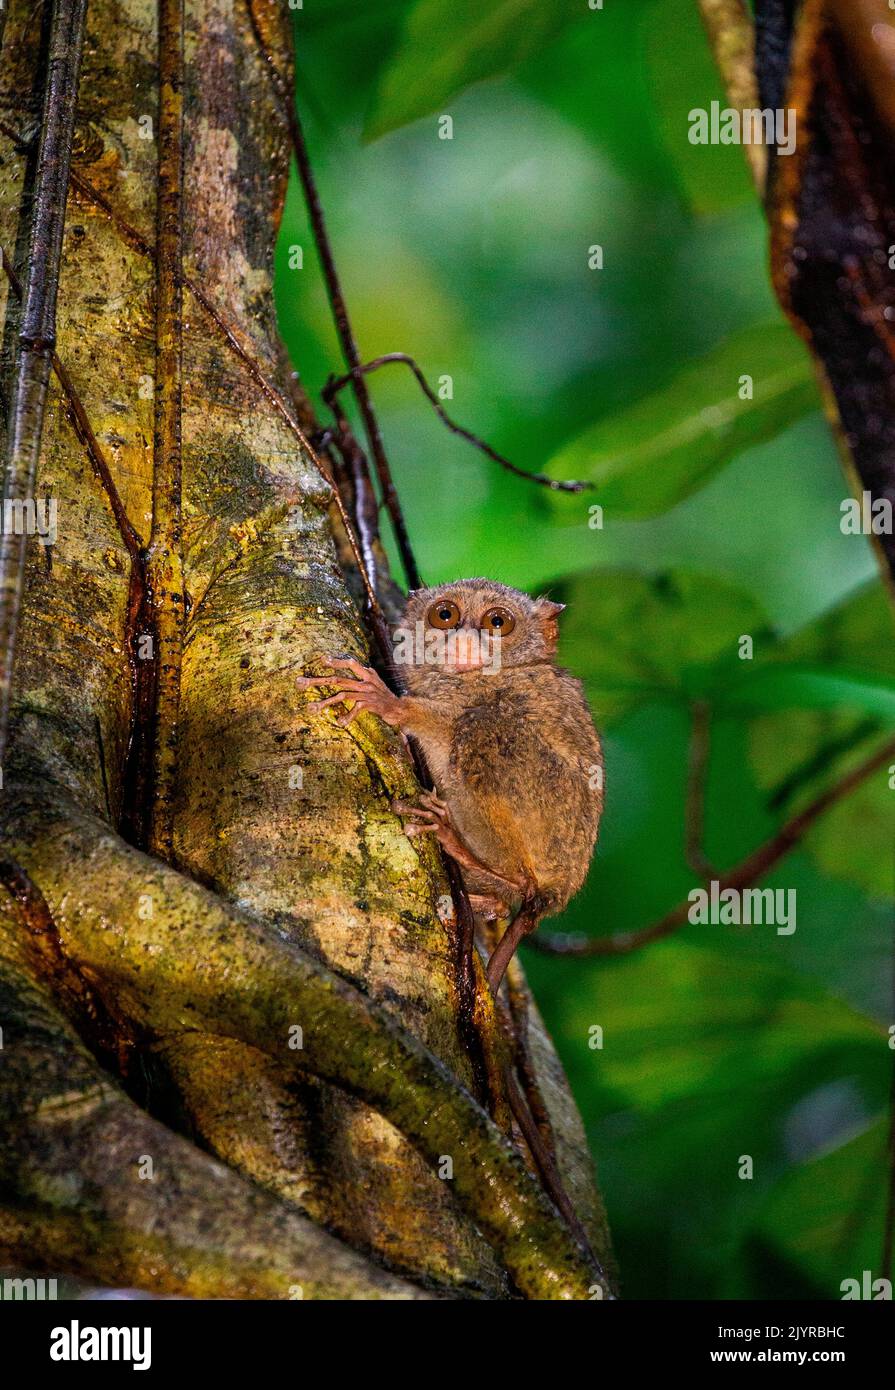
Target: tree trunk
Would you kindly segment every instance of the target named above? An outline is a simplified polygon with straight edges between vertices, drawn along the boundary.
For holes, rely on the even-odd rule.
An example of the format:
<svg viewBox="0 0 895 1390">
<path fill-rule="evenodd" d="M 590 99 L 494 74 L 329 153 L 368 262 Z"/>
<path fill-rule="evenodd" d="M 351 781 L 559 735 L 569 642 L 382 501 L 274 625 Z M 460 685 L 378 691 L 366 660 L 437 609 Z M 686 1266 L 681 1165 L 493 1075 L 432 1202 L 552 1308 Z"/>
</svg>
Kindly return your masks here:
<svg viewBox="0 0 895 1390">
<path fill-rule="evenodd" d="M 3 37 L 0 236 L 8 262 L 2 366 L 10 479 L 21 437 L 39 447 L 36 495 L 57 505 L 57 543 L 29 538 L 4 770 L 0 907 L 0 1261 L 162 1292 L 225 1297 L 383 1297 L 460 1296 L 599 1297 L 607 1295 L 608 1239 L 579 1118 L 554 1051 L 517 970 L 514 990 L 516 1047 L 527 1044 L 564 1184 L 593 1248 L 585 1251 L 547 1197 L 509 1112 L 504 1084 L 509 1045 L 477 960 L 474 1030 L 487 1066 L 487 1085 L 472 1066 L 459 988 L 458 930 L 443 865 L 432 846 L 407 840 L 389 802 L 417 791 L 404 741 L 368 714 L 344 730 L 326 714 L 310 717 L 294 683 L 318 653 L 368 657 L 368 640 L 338 557 L 329 478 L 302 437 L 314 414 L 293 386 L 275 330 L 270 267 L 288 170 L 287 134 L 242 0 L 159 0 L 92 0 L 87 14 L 61 257 L 55 345 L 23 342 L 20 297 L 35 278 L 34 218 L 43 176 L 38 132 L 47 124 L 48 50 L 72 1 L 12 2 Z M 17 384 L 26 352 L 46 353 L 54 368 L 43 414 L 23 416 Z M 265 45 L 281 73 L 291 70 L 282 6 L 255 3 Z"/>
</svg>

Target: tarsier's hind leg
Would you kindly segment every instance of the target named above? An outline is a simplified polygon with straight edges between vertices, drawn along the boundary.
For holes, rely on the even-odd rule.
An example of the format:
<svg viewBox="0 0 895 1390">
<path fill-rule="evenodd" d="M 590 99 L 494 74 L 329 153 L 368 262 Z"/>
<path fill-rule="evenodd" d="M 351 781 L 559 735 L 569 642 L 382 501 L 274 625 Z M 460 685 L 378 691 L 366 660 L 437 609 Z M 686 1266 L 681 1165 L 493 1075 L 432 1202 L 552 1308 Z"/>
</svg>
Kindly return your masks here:
<svg viewBox="0 0 895 1390">
<path fill-rule="evenodd" d="M 497 873 L 477 857 L 462 840 L 453 824 L 447 804 L 431 792 L 422 792 L 417 805 L 395 800 L 391 808 L 398 814 L 409 819 L 404 831 L 411 837 L 428 833 L 434 834 L 445 851 L 463 868 L 474 873 L 482 888 L 494 889 L 493 893 L 479 893 L 476 898 L 487 920 L 497 920 L 507 906 L 506 898 L 522 898 L 520 909 L 491 955 L 486 972 L 493 994 L 497 992 L 508 964 L 522 939 L 536 929 L 548 906 L 546 900 L 538 894 L 536 885 L 531 879 L 519 880 Z"/>
<path fill-rule="evenodd" d="M 509 901 L 518 901 L 525 888 L 524 881 L 497 872 L 481 861 L 461 838 L 454 825 L 447 805 L 435 793 L 423 792 L 419 794 L 419 805 L 398 800 L 392 801 L 392 811 L 406 819 L 405 833 L 412 838 L 425 834 L 434 834 L 442 847 L 461 868 L 474 874 L 481 887 L 481 896 L 505 905 Z"/>
</svg>

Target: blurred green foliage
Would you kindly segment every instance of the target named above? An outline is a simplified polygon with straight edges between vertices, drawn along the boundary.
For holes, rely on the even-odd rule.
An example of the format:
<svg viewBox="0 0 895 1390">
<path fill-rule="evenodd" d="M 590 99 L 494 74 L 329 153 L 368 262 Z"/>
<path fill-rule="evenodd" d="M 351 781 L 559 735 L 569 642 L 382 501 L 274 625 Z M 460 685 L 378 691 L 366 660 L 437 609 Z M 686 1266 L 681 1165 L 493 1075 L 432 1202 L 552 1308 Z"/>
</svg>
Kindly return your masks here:
<svg viewBox="0 0 895 1390">
<path fill-rule="evenodd" d="M 599 935 L 644 926 L 683 898 L 695 882 L 684 861 L 684 813 L 691 702 L 705 699 L 713 710 L 704 849 L 721 868 L 734 864 L 895 727 L 892 615 L 866 539 L 841 534 L 839 506 L 847 491 L 802 347 L 781 319 L 768 285 L 765 226 L 738 148 L 689 145 L 687 112 L 724 98 L 692 0 L 629 0 L 592 11 L 583 0 L 379 0 L 307 0 L 295 14 L 297 88 L 348 299 L 364 357 L 400 349 L 415 356 L 431 381 L 451 377 L 449 412 L 523 467 L 594 479 L 597 490 L 558 498 L 510 476 L 442 428 L 404 367 L 390 366 L 370 379 L 418 557 L 427 582 L 481 573 L 567 601 L 562 659 L 584 679 L 607 745 L 607 810 L 589 885 L 554 927 Z M 798 928 L 694 926 L 627 959 L 572 960 L 526 955 L 526 965 L 580 1103 L 604 1187 L 628 1297 L 839 1297 L 842 1280 L 880 1269 L 886 1173 L 886 1105 L 891 1076 L 893 792 L 886 768 L 834 809 L 767 881 L 797 891 Z M 341 364 L 301 196 L 293 178 L 278 253 L 277 300 L 283 335 L 312 395 Z M 293 245 L 305 249 L 303 270 L 288 268 Z M 438 138 L 441 116 L 452 116 L 453 139 Z M 741 636 L 752 636 L 752 659 L 740 659 Z M 753 377 L 752 399 L 739 396 L 742 376 Z"/>
</svg>

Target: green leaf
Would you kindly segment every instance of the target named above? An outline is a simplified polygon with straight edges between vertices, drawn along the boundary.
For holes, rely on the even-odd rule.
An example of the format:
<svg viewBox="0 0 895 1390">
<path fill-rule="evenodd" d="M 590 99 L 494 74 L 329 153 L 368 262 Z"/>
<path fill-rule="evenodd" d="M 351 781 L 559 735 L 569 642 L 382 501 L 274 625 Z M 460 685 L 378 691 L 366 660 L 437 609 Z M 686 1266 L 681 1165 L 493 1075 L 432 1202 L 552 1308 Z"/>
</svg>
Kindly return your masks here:
<svg viewBox="0 0 895 1390">
<path fill-rule="evenodd" d="M 565 445 L 549 462 L 545 471 L 554 479 L 582 479 L 594 485 L 595 491 L 584 494 L 549 493 L 549 501 L 559 520 L 582 526 L 590 504 L 601 503 L 610 519 L 647 516 L 663 512 L 693 493 L 740 451 L 770 439 L 817 406 L 817 392 L 805 350 L 791 330 L 779 321 L 755 325 L 727 339 L 703 358 L 682 368 L 666 386 L 640 399 L 619 414 L 603 418 Z M 742 377 L 752 378 L 752 399 L 742 399 Z"/>
<path fill-rule="evenodd" d="M 883 585 L 874 582 L 820 620 L 781 643 L 752 678 L 730 690 L 723 707 L 730 711 L 755 711 L 750 727 L 749 755 L 755 774 L 778 813 L 790 814 L 869 755 L 895 725 L 895 658 L 893 654 L 891 609 Z M 874 897 L 891 895 L 893 883 L 892 840 L 895 821 L 895 793 L 890 789 L 888 766 L 883 766 L 845 799 L 828 810 L 806 838 L 805 847 L 826 874 L 855 883 Z"/>
<path fill-rule="evenodd" d="M 748 721 L 748 759 L 773 821 L 781 821 L 870 755 L 895 725 L 895 665 L 891 652 L 891 615 L 883 588 L 877 581 L 793 637 L 779 638 L 751 596 L 720 580 L 676 570 L 650 577 L 627 571 L 602 571 L 567 582 L 561 593 L 568 606 L 561 627 L 560 659 L 583 678 L 599 726 L 606 728 L 637 707 L 661 701 L 686 706 L 698 699 L 709 703 L 716 732 L 723 720 Z M 874 898 L 891 894 L 893 873 L 891 850 L 895 794 L 889 787 L 889 767 L 885 766 L 827 812 L 806 837 L 805 848 L 824 873 L 857 884 Z M 752 638 L 754 659 L 740 660 L 740 637 Z"/>
<path fill-rule="evenodd" d="M 717 101 L 723 110 L 729 103 L 693 0 L 658 0 L 647 17 L 646 64 L 660 135 L 683 197 L 696 214 L 711 214 L 755 197 L 743 148 L 730 145 L 693 145 L 689 139 L 689 114 L 692 109 L 709 110 L 712 101 Z"/>
<path fill-rule="evenodd" d="M 895 724 L 895 680 L 887 678 L 868 679 L 859 673 L 833 672 L 793 665 L 759 670 L 750 678 L 740 681 L 718 700 L 718 710 L 725 713 L 767 712 L 797 708 L 803 710 L 852 711 L 870 714 L 890 725 Z"/>
<path fill-rule="evenodd" d="M 586 18 L 590 13 L 582 0 L 490 0 L 417 0 L 409 15 L 396 51 L 382 72 L 365 128 L 365 138 L 371 140 L 427 114 L 442 110 L 451 97 L 474 82 L 511 70 L 539 51 L 572 20 Z M 590 14 L 594 23 L 599 24 L 599 12 Z"/>
<path fill-rule="evenodd" d="M 843 1104 L 815 1127 L 828 1144 L 839 1141 L 846 1126 L 866 1125 L 885 1103 L 890 1059 L 884 1029 L 840 1001 L 818 984 L 737 950 L 737 928 L 688 927 L 683 935 L 625 959 L 542 963 L 537 988 L 576 1094 L 584 1096 L 608 1206 L 612 1210 L 628 1297 L 723 1297 L 734 1252 L 776 1183 L 817 1149 L 811 1125 L 797 1127 L 792 1118 L 823 1086 L 842 1095 Z M 753 1180 L 740 1177 L 742 1154 L 754 1159 Z M 601 1047 L 591 1045 L 593 1025 L 602 1028 Z"/>
<path fill-rule="evenodd" d="M 844 669 L 875 679 L 885 677 L 895 680 L 895 624 L 890 595 L 880 582 L 871 582 L 863 585 L 814 622 L 798 630 L 779 645 L 774 659 L 779 662 L 814 664 L 828 668 Z"/>
<path fill-rule="evenodd" d="M 767 1094 L 796 1068 L 808 1088 L 823 1076 L 860 1075 L 868 1097 L 880 1102 L 885 1094 L 888 1056 L 882 1028 L 810 981 L 774 963 L 765 964 L 728 948 L 723 938 L 741 933 L 737 927 L 689 927 L 690 940 L 678 939 L 663 948 L 629 957 L 612 966 L 612 1004 L 606 992 L 601 1009 L 604 1025 L 604 1049 L 597 1057 L 603 1084 L 611 1088 L 615 1103 L 644 1113 L 658 1109 L 672 1110 L 685 1101 L 710 1107 L 733 1093 L 743 1098 Z M 569 1026 L 585 1041 L 594 1006 L 587 996 L 568 1003 Z M 755 927 L 753 933 L 774 932 L 774 927 Z M 693 944 L 700 936 L 708 945 Z"/>
<path fill-rule="evenodd" d="M 749 759 L 761 784 L 767 788 L 770 802 L 781 814 L 790 815 L 809 799 L 842 778 L 853 766 L 865 760 L 882 741 L 886 732 L 873 720 L 860 720 L 847 710 L 822 711 L 793 710 L 776 712 L 755 720 L 750 730 Z M 892 842 L 895 823 L 895 794 L 889 785 L 889 767 L 883 765 L 845 798 L 828 809 L 804 839 L 803 848 L 827 875 L 859 885 L 870 897 L 890 897 L 893 890 Z M 889 733 L 895 720 L 895 699 L 888 715 Z"/>
<path fill-rule="evenodd" d="M 884 1273 L 880 1266 L 885 1212 L 888 1124 L 882 1119 L 855 1138 L 783 1175 L 764 1203 L 749 1243 L 752 1260 L 768 1252 L 817 1286 L 817 1297 L 843 1298 L 843 1281 L 850 1279 L 863 1286 L 865 1269 L 871 1282 Z"/>
<path fill-rule="evenodd" d="M 685 702 L 697 698 L 707 699 L 743 670 L 737 654 L 739 637 L 746 632 L 757 642 L 774 640 L 774 635 L 757 603 L 736 587 L 720 579 L 676 571 L 650 577 L 628 571 L 600 572 L 573 580 L 562 589 L 569 608 L 562 621 L 560 659 L 584 679 L 599 723 L 605 725 L 639 704 L 659 698 Z"/>
</svg>

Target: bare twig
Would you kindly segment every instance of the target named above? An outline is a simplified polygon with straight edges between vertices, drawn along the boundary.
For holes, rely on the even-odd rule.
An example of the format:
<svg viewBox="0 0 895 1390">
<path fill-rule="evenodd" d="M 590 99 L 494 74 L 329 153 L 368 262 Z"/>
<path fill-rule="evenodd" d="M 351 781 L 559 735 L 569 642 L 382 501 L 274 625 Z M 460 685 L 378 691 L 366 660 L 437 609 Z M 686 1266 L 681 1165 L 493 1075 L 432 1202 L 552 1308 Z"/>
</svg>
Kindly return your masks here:
<svg viewBox="0 0 895 1390">
<path fill-rule="evenodd" d="M 341 457 L 353 494 L 353 515 L 367 570 L 374 581 L 377 574 L 376 544 L 379 538 L 378 515 L 378 503 L 371 483 L 366 456 L 354 437 L 344 413 L 340 410 L 335 410 L 336 428 L 332 433 L 332 441 Z"/>
<path fill-rule="evenodd" d="M 4 500 L 23 502 L 33 496 L 42 435 L 52 351 L 55 343 L 57 290 L 87 0 L 54 0 L 52 14 L 40 141 L 38 149 L 28 256 L 16 369 L 12 393 L 7 468 L 4 483 Z M 15 647 L 24 576 L 27 535 L 24 526 L 19 535 L 4 526 L 0 541 L 0 760 L 5 752 Z"/>
<path fill-rule="evenodd" d="M 159 81 L 157 191 L 155 264 L 156 270 L 154 434 L 152 517 L 148 570 L 156 648 L 154 655 L 155 681 L 152 798 L 147 846 L 154 852 L 170 859 L 173 847 L 173 799 L 184 617 L 184 592 L 182 526 L 182 374 L 183 121 L 184 27 L 183 0 L 158 0 Z"/>
<path fill-rule="evenodd" d="M 528 1042 L 529 1030 L 528 998 L 519 958 L 515 956 L 506 973 L 506 1004 L 498 993 L 495 1002 L 502 1027 L 511 1050 L 511 1056 L 504 1069 L 503 1079 L 512 1113 L 527 1145 L 543 1186 L 574 1235 L 595 1260 L 590 1242 L 564 1186 L 557 1159 L 555 1139 L 549 1114 L 540 1089 Z"/>
<path fill-rule="evenodd" d="M 529 998 L 519 958 L 515 956 L 508 966 L 505 978 L 508 1009 L 508 1027 L 513 1040 L 515 1066 L 532 1116 L 547 1152 L 555 1164 L 556 1160 L 556 1145 L 551 1120 L 539 1086 L 529 1044 L 530 1019 L 529 1014 Z"/>
<path fill-rule="evenodd" d="M 512 1113 L 522 1133 L 534 1161 L 542 1186 L 573 1235 L 599 1272 L 602 1281 L 608 1288 L 608 1279 L 593 1250 L 586 1233 L 565 1190 L 556 1164 L 545 1143 L 510 1065 L 504 1071 L 504 1080 Z"/>
<path fill-rule="evenodd" d="M 495 450 L 485 441 L 450 418 L 416 362 L 410 355 L 400 352 L 392 352 L 378 357 L 358 367 L 356 371 L 363 375 L 393 363 L 404 364 L 410 369 L 424 394 L 430 402 L 441 420 L 451 432 L 463 438 L 513 475 L 546 487 L 554 491 L 576 493 L 593 488 L 594 484 L 588 481 L 568 480 L 557 480 L 538 472 L 531 472 L 516 465 Z M 356 380 L 353 373 L 337 378 L 330 378 L 322 393 L 323 399 L 331 407 L 338 393 Z"/>
<path fill-rule="evenodd" d="M 798 844 L 808 830 L 830 807 L 846 797 L 875 771 L 895 755 L 895 738 L 893 738 L 789 820 L 773 837 L 717 880 L 720 892 L 731 889 L 740 890 L 749 886 L 766 874 Z M 651 926 L 633 932 L 602 938 L 586 938 L 575 935 L 530 936 L 525 944 L 546 954 L 566 956 L 611 956 L 628 954 L 652 942 L 668 936 L 687 923 L 692 906 L 688 897 Z"/>
<path fill-rule="evenodd" d="M 408 586 L 417 589 L 421 581 L 403 513 L 386 454 L 379 426 L 361 369 L 361 358 L 353 332 L 339 278 L 303 129 L 293 94 L 276 65 L 264 39 L 255 9 L 256 0 L 246 0 L 252 30 L 288 127 L 335 323 L 346 364 L 350 370 L 352 384 L 381 486 L 385 505 L 391 519 Z"/>
</svg>

